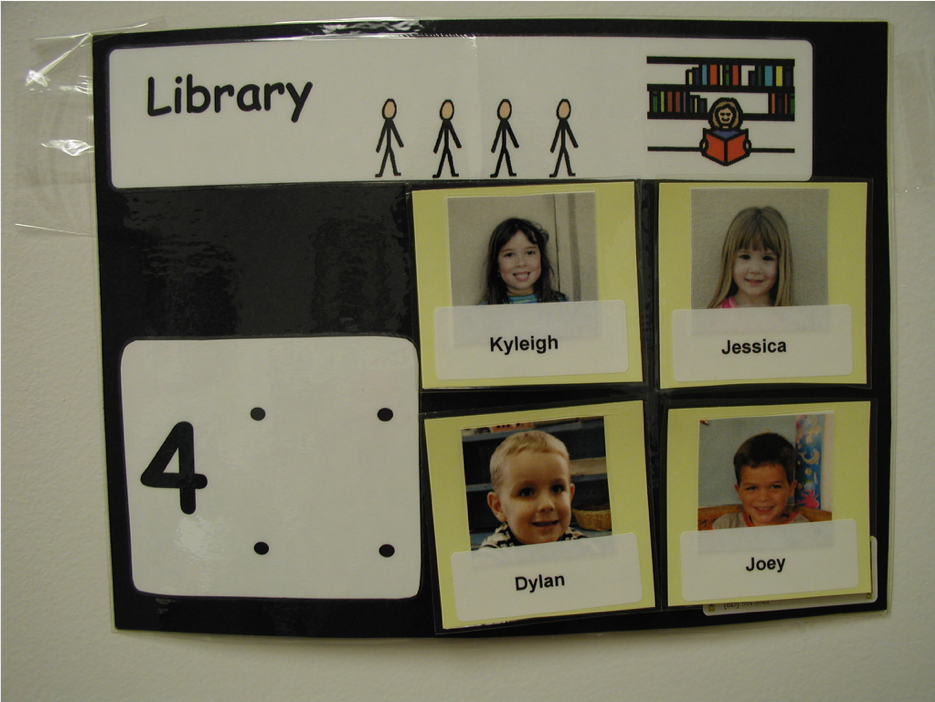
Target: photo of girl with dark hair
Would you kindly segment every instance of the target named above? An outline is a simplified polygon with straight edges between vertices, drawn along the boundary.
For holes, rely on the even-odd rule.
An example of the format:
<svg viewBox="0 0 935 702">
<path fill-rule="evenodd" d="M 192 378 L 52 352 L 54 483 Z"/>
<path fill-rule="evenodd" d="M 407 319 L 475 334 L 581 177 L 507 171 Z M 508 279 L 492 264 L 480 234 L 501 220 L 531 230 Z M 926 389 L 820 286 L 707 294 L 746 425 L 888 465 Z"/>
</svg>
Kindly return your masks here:
<svg viewBox="0 0 935 702">
<path fill-rule="evenodd" d="M 508 218 L 494 228 L 489 240 L 485 270 L 484 294 L 480 304 L 507 304 L 569 301 L 568 296 L 553 287 L 553 273 L 547 249 L 549 232 L 528 220 L 519 218 Z"/>
</svg>

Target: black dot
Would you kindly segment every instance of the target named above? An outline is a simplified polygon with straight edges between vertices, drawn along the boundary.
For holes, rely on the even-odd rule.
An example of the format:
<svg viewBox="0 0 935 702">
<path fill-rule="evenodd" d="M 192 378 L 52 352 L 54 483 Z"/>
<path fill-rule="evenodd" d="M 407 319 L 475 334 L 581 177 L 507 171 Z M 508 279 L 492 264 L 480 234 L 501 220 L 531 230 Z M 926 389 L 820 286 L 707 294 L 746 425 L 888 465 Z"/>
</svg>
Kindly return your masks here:
<svg viewBox="0 0 935 702">
<path fill-rule="evenodd" d="M 378 417 L 381 421 L 386 422 L 390 421 L 393 418 L 394 414 L 392 410 L 384 407 L 379 410 L 377 414 Z"/>
<path fill-rule="evenodd" d="M 395 553 L 395 549 L 392 545 L 388 544 L 383 544 L 379 549 L 380 555 L 386 558 L 392 557 Z"/>
<path fill-rule="evenodd" d="M 265 409 L 258 407 L 254 407 L 250 412 L 251 418 L 257 421 L 260 421 L 264 419 L 266 415 Z"/>
<path fill-rule="evenodd" d="M 257 542 L 254 546 L 254 550 L 257 554 L 261 555 L 265 555 L 269 552 L 270 548 L 268 544 L 264 542 Z"/>
</svg>

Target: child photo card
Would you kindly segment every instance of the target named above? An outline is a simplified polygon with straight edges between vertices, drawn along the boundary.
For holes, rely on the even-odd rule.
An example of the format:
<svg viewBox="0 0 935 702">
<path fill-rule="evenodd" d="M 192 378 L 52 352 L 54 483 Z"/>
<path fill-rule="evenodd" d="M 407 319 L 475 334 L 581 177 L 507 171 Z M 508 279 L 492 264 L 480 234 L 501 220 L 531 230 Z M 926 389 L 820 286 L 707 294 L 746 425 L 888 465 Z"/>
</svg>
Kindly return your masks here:
<svg viewBox="0 0 935 702">
<path fill-rule="evenodd" d="M 666 478 L 669 581 L 669 606 L 866 593 L 871 592 L 869 510 L 870 404 L 865 402 L 834 402 L 822 404 L 672 409 L 668 412 Z"/>
<path fill-rule="evenodd" d="M 659 302 L 660 373 L 662 388 L 758 382 L 810 382 L 859 384 L 866 383 L 867 275 L 867 183 L 766 184 L 662 183 L 659 187 Z"/>
<path fill-rule="evenodd" d="M 439 580 L 441 630 L 509 622 L 538 617 L 642 609 L 654 606 L 651 548 L 643 437 L 643 407 L 641 401 L 496 414 L 426 419 L 425 424 Z"/>
<path fill-rule="evenodd" d="M 642 380 L 636 247 L 635 191 L 633 183 L 590 183 L 414 191 L 412 196 L 418 282 L 423 388 L 584 383 L 635 382 Z"/>
</svg>

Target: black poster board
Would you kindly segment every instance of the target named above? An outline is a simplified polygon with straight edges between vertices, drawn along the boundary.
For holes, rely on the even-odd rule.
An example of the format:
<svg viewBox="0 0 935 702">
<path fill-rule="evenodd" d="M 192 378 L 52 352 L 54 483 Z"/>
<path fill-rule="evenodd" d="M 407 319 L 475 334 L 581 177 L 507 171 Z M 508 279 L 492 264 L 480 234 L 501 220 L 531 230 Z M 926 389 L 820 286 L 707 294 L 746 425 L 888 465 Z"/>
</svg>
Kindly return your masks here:
<svg viewBox="0 0 935 702">
<path fill-rule="evenodd" d="M 550 20 L 438 21 L 403 23 L 318 24 L 98 36 L 94 45 L 95 115 L 105 417 L 115 614 L 117 628 L 167 631 L 329 637 L 431 637 L 443 632 L 428 455 L 423 426 L 427 419 L 630 402 L 642 402 L 655 605 L 630 611 L 579 614 L 457 630 L 460 635 L 527 635 L 692 626 L 887 608 L 891 412 L 886 138 L 887 28 L 883 23 Z M 414 517 L 421 546 L 416 590 L 403 597 L 314 597 L 156 592 L 137 587 L 133 565 L 147 557 L 132 545 L 142 526 L 131 526 L 131 496 L 143 471 L 127 464 L 125 349 L 137 342 L 275 338 L 298 339 L 376 337 L 408 340 L 424 362 L 424 342 L 420 337 L 417 249 L 412 192 L 494 185 L 489 178 L 403 178 L 248 184 L 114 186 L 112 125 L 120 100 L 110 62 L 114 50 L 210 45 L 299 37 L 314 41 L 374 34 L 411 42 L 447 37 L 601 38 L 803 40 L 812 45 L 810 182 L 867 184 L 865 320 L 866 383 L 766 382 L 662 388 L 659 358 L 659 202 L 664 178 L 623 171 L 617 180 L 634 180 L 635 244 L 639 292 L 640 380 L 623 382 L 510 385 L 425 389 L 418 391 L 420 512 Z M 870 408 L 868 435 L 868 528 L 876 544 L 874 596 L 864 603 L 707 617 L 699 604 L 672 606 L 667 585 L 667 470 L 670 411 L 702 407 L 803 405 L 858 402 Z M 139 467 L 170 480 L 159 493 L 185 503 L 185 493 L 200 497 L 197 439 L 193 467 L 183 468 L 189 440 L 167 433 L 160 460 Z M 153 85 L 151 110 L 174 109 L 173 92 L 158 93 Z M 180 536 L 193 562 L 207 555 Z M 537 178 L 519 177 L 510 184 L 541 185 L 549 173 Z M 303 85 L 292 82 L 292 104 L 298 111 Z M 642 99 L 653 113 L 652 89 Z M 598 80 L 598 73 L 581 76 L 583 82 Z M 578 110 L 568 122 L 577 128 Z"/>
</svg>

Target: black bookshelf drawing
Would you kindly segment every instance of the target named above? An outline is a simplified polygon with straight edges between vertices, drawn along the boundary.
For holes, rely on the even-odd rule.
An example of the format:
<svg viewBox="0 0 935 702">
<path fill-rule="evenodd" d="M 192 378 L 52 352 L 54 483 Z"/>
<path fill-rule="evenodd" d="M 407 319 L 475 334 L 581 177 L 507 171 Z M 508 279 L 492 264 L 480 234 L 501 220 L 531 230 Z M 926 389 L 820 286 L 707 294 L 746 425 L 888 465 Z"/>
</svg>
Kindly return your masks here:
<svg viewBox="0 0 935 702">
<path fill-rule="evenodd" d="M 683 83 L 647 83 L 648 101 L 647 118 L 653 120 L 698 120 L 711 121 L 712 130 L 703 130 L 704 136 L 699 146 L 648 146 L 648 151 L 700 151 L 705 156 L 726 166 L 739 160 L 754 152 L 767 153 L 795 153 L 795 148 L 752 148 L 746 129 L 724 143 L 724 154 L 715 154 L 709 145 L 716 137 L 716 124 L 709 108 L 709 96 L 712 108 L 723 100 L 725 94 L 733 97 L 739 114 L 743 94 L 766 94 L 766 112 L 742 111 L 742 120 L 750 121 L 795 122 L 795 59 L 647 56 L 647 64 L 686 65 Z"/>
<path fill-rule="evenodd" d="M 768 94 L 768 112 L 755 113 L 744 110 L 744 118 L 748 121 L 795 121 L 794 59 L 755 59 L 649 56 L 646 61 L 650 64 L 679 64 L 691 66 L 685 70 L 685 81 L 681 84 L 648 84 L 649 102 L 648 119 L 707 119 L 708 99 L 704 94 L 711 93 L 735 95 L 745 93 Z"/>
</svg>

